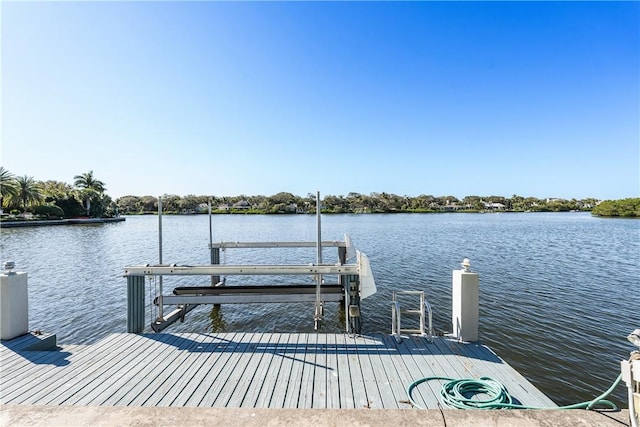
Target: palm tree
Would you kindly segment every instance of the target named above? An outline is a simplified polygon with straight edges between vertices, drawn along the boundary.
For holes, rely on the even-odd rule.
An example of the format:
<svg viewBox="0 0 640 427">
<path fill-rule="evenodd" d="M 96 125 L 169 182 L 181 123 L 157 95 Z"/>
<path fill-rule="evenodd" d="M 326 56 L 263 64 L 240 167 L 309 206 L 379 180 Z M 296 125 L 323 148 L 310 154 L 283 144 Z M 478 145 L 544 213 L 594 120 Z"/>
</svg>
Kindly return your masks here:
<svg viewBox="0 0 640 427">
<path fill-rule="evenodd" d="M 22 202 L 24 213 L 27 211 L 27 207 L 34 204 L 41 203 L 44 199 L 40 185 L 31 177 L 25 176 L 16 178 L 17 188 L 17 193 L 14 197 L 18 199 Z"/>
<path fill-rule="evenodd" d="M 9 199 L 12 197 L 16 198 L 18 189 L 16 180 L 14 176 L 7 170 L 4 167 L 0 166 L 0 213 L 4 204 L 5 197 Z"/>
<path fill-rule="evenodd" d="M 99 180 L 95 179 L 93 175 L 93 171 L 88 171 L 90 172 L 79 175 L 74 176 L 74 186 L 80 188 L 86 201 L 87 216 L 90 216 L 91 197 L 96 195 L 96 194 L 100 195 L 106 190 L 105 183 Z"/>
<path fill-rule="evenodd" d="M 104 192 L 106 190 L 105 183 L 99 180 L 95 179 L 93 175 L 93 171 L 88 171 L 90 172 L 79 175 L 74 176 L 74 186 L 84 189 L 88 188 L 96 191 L 100 193 Z"/>
</svg>

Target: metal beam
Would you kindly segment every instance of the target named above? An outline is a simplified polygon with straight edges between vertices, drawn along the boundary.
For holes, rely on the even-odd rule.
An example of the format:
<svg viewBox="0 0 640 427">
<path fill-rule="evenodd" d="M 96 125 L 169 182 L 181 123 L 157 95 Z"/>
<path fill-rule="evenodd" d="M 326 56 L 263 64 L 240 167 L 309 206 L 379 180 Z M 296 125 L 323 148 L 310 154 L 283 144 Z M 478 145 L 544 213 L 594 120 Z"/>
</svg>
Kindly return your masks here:
<svg viewBox="0 0 640 427">
<path fill-rule="evenodd" d="M 196 307 L 196 305 L 190 305 L 183 307 L 179 308 L 170 313 L 161 320 L 158 319 L 151 324 L 151 328 L 156 332 L 160 332 L 172 324 L 179 320 L 183 320 L 185 315 Z"/>
<path fill-rule="evenodd" d="M 163 298 L 163 304 L 167 305 L 190 304 L 231 304 L 254 303 L 281 303 L 304 302 L 316 302 L 316 294 L 264 294 L 252 293 L 254 294 L 232 295 L 165 295 Z M 345 297 L 341 294 L 322 294 L 321 299 L 324 302 L 340 302 Z"/>
<path fill-rule="evenodd" d="M 211 243 L 211 248 L 293 248 L 316 247 L 318 242 L 299 242 L 294 242 L 225 242 Z M 346 247 L 346 243 L 343 241 L 322 241 L 322 247 Z"/>
<path fill-rule="evenodd" d="M 134 276 L 154 275 L 158 276 L 169 275 L 313 275 L 317 274 L 330 275 L 355 275 L 359 274 L 359 266 L 354 264 L 346 265 L 209 265 L 187 266 L 170 265 L 140 266 L 131 266 L 125 267 L 125 277 Z"/>
<path fill-rule="evenodd" d="M 207 295 L 252 294 L 315 294 L 316 290 L 315 285 L 297 285 L 239 285 L 214 287 L 208 286 L 185 286 L 173 288 L 173 295 Z M 322 284 L 321 291 L 322 294 L 336 294 L 343 295 L 343 286 L 339 284 Z"/>
</svg>

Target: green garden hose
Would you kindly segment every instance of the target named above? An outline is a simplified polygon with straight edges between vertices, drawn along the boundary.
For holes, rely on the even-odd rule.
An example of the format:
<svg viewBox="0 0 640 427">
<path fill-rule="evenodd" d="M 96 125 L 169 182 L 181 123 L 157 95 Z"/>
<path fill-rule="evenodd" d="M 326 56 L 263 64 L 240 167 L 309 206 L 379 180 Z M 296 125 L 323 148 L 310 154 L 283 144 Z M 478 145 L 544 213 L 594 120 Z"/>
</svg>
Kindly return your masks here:
<svg viewBox="0 0 640 427">
<path fill-rule="evenodd" d="M 613 402 L 605 399 L 620 383 L 622 377 L 620 374 L 610 388 L 601 395 L 590 401 L 559 407 L 538 407 L 514 404 L 505 386 L 496 380 L 488 377 L 483 377 L 479 379 L 458 379 L 443 377 L 426 377 L 412 382 L 407 389 L 409 400 L 414 407 L 422 409 L 412 398 L 412 392 L 419 384 L 433 380 L 445 381 L 440 390 L 440 396 L 443 403 L 448 407 L 462 409 L 544 409 L 548 410 L 565 409 L 592 409 L 596 406 L 603 406 L 613 410 L 619 410 Z M 485 394 L 486 398 L 479 398 L 478 394 Z M 472 399 L 464 396 L 472 396 L 476 398 Z"/>
</svg>

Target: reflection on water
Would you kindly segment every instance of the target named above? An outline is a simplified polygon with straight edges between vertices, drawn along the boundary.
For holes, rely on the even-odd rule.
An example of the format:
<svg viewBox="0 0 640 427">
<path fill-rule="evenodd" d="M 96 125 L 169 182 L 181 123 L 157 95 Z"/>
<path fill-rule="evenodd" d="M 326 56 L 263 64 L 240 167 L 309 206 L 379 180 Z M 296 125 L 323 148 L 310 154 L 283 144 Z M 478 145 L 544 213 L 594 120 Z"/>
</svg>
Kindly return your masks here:
<svg viewBox="0 0 640 427">
<path fill-rule="evenodd" d="M 606 389 L 619 372 L 619 360 L 627 357 L 631 347 L 624 337 L 640 325 L 640 298 L 637 281 L 640 262 L 640 221 L 598 219 L 582 213 L 549 214 L 457 214 L 327 215 L 323 217 L 323 240 L 342 240 L 347 232 L 358 249 L 369 255 L 379 293 L 362 301 L 363 332 L 391 332 L 391 295 L 394 290 L 423 290 L 433 307 L 436 330 L 451 331 L 451 270 L 460 268 L 461 259 L 471 258 L 472 269 L 480 274 L 480 338 L 560 405 L 590 399 Z M 15 260 L 18 269 L 29 272 L 29 327 L 57 333 L 60 343 L 90 343 L 110 333 L 126 331 L 126 280 L 122 277 L 125 266 L 158 262 L 157 217 L 128 217 L 124 223 L 85 227 L 68 226 L 1 230 L 0 239 L 1 260 Z M 221 307 L 199 306 L 187 315 L 184 323 L 173 324 L 168 331 L 187 332 L 313 332 L 314 303 L 286 304 L 228 304 Z M 316 235 L 315 217 L 310 215 L 214 215 L 214 241 L 315 241 Z M 208 218 L 204 215 L 163 217 L 163 260 L 168 263 L 196 265 L 208 263 Z M 315 248 L 290 250 L 229 249 L 220 255 L 222 264 L 281 263 L 314 263 Z M 328 303 L 321 332 L 341 332 L 344 328 L 344 313 L 341 305 Z M 164 293 L 170 293 L 174 286 L 208 285 L 208 278 L 188 277 L 164 277 Z M 286 283 L 291 278 L 227 277 L 227 284 Z M 150 301 L 155 283 L 148 284 L 147 323 L 157 311 Z M 323 253 L 324 262 L 337 262 L 337 251 L 326 248 Z M 623 388 L 616 391 L 615 401 L 626 406 Z M 313 278 L 302 278 L 300 284 L 313 284 Z M 589 373 L 577 380 L 575 372 Z"/>
<path fill-rule="evenodd" d="M 213 304 L 211 310 L 209 314 L 210 324 L 210 331 L 214 333 L 219 332 L 219 333 L 224 332 L 227 330 L 225 321 L 224 321 L 222 313 L 221 305 Z"/>
</svg>

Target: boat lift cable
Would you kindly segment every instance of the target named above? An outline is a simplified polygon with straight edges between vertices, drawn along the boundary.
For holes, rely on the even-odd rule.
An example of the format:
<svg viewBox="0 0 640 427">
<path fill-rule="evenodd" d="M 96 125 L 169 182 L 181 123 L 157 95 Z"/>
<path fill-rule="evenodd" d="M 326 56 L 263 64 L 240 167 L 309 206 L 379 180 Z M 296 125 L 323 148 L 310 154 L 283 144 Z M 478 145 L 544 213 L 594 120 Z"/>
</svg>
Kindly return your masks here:
<svg viewBox="0 0 640 427">
<path fill-rule="evenodd" d="M 148 287 L 148 305 L 147 303 L 150 318 L 153 319 L 153 305 L 152 282 L 152 278 L 150 275 L 147 279 Z"/>
<path fill-rule="evenodd" d="M 460 409 L 525 409 L 548 410 L 579 409 L 593 410 L 596 406 L 614 410 L 618 410 L 617 406 L 612 402 L 606 399 L 621 382 L 623 376 L 619 375 L 609 389 L 593 400 L 565 406 L 555 407 L 539 407 L 522 405 L 514 403 L 505 386 L 498 381 L 490 377 L 458 379 L 434 376 L 422 378 L 411 383 L 407 389 L 409 401 L 415 408 L 424 409 L 415 402 L 412 396 L 414 389 L 420 384 L 434 380 L 445 381 L 440 390 L 440 396 L 443 403 L 448 407 Z M 488 396 L 484 399 L 478 398 L 478 393 Z M 472 396 L 476 398 L 467 397 Z"/>
<path fill-rule="evenodd" d="M 148 293 L 149 297 L 148 305 L 149 309 L 149 315 L 151 319 L 155 319 L 157 315 L 157 307 L 154 308 L 154 304 L 153 302 L 156 295 L 157 297 L 157 284 L 155 276 L 149 276 L 147 280 L 148 285 L 149 289 Z"/>
</svg>

